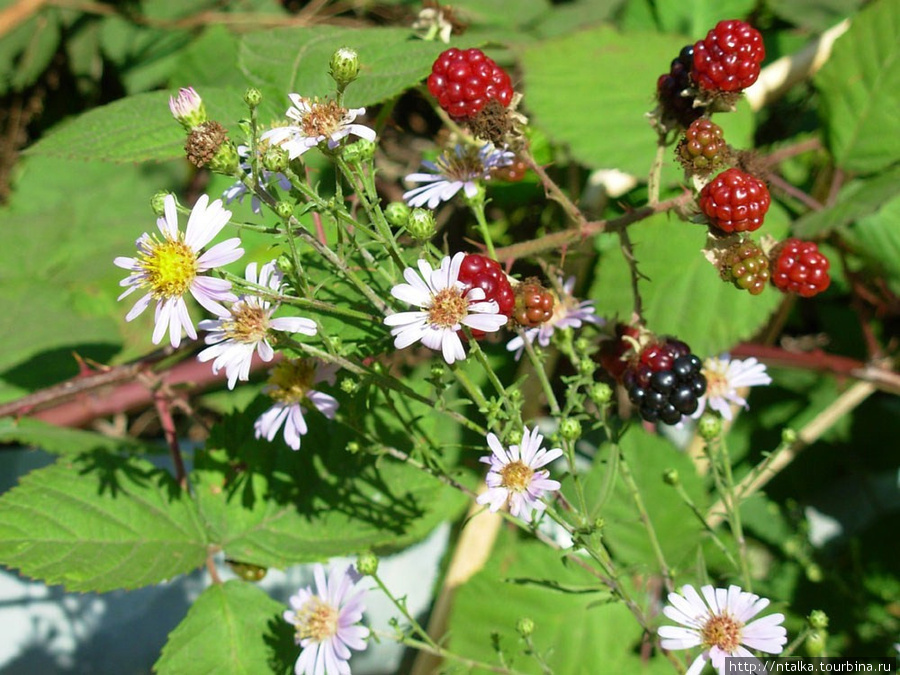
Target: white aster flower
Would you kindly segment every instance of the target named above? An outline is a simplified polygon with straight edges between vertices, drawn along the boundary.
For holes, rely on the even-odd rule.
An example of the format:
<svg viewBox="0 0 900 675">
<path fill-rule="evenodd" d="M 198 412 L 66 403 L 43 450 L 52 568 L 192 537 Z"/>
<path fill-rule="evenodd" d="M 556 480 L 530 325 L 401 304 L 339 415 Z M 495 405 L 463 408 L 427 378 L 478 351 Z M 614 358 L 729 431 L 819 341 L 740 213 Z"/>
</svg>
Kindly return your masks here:
<svg viewBox="0 0 900 675">
<path fill-rule="evenodd" d="M 283 425 L 285 443 L 294 450 L 299 450 L 301 443 L 301 436 L 307 433 L 308 429 L 304 415 L 307 411 L 303 404 L 313 406 L 328 419 L 333 419 L 339 406 L 338 401 L 330 395 L 313 389 L 313 385 L 323 381 L 333 385 L 338 366 L 305 359 L 286 359 L 275 365 L 271 372 L 268 383 L 262 391 L 275 400 L 275 404 L 259 417 L 254 424 L 256 438 L 264 437 L 271 442 Z"/>
<path fill-rule="evenodd" d="M 508 166 L 516 158 L 513 152 L 496 149 L 493 144 L 487 143 L 477 150 L 471 145 L 458 144 L 452 149 L 441 154 L 435 162 L 423 161 L 422 165 L 431 173 L 413 173 L 405 177 L 406 182 L 423 184 L 403 194 L 403 198 L 411 207 L 419 207 L 425 205 L 432 210 L 441 203 L 448 201 L 461 190 L 470 198 L 476 196 L 478 189 L 477 181 L 490 179 L 493 168 Z"/>
<path fill-rule="evenodd" d="M 375 131 L 365 125 L 353 123 L 357 117 L 365 113 L 365 108 L 347 109 L 332 101 L 321 101 L 302 97 L 292 92 L 289 96 L 294 105 L 287 110 L 286 116 L 295 122 L 291 125 L 272 129 L 261 134 L 261 140 L 265 140 L 274 145 L 279 145 L 287 151 L 291 160 L 302 155 L 308 150 L 327 140 L 328 147 L 332 149 L 338 146 L 341 140 L 351 134 L 373 142 L 376 137 Z"/>
<path fill-rule="evenodd" d="M 292 187 L 290 180 L 284 174 L 261 169 L 259 175 L 260 188 L 268 194 L 267 186 L 275 182 L 279 188 L 287 193 Z M 227 205 L 237 199 L 241 204 L 244 196 L 250 192 L 243 181 L 238 180 L 223 192 L 222 197 Z M 245 145 L 239 145 L 237 149 L 240 160 L 239 168 L 248 175 L 252 172 L 249 160 L 249 148 Z M 257 214 L 261 214 L 261 203 L 259 197 L 254 194 L 251 200 L 252 211 Z"/>
<path fill-rule="evenodd" d="M 302 649 L 295 666 L 295 675 L 350 675 L 351 671 L 348 662 L 351 656 L 351 649 L 361 651 L 366 649 L 370 630 L 360 624 L 365 610 L 365 589 L 359 589 L 354 580 L 356 572 L 352 566 L 342 569 L 332 569 L 327 576 L 323 565 L 314 566 L 315 593 L 310 585 L 301 589 L 288 600 L 292 609 L 283 612 L 283 618 L 295 627 L 295 641 Z"/>
<path fill-rule="evenodd" d="M 543 438 L 536 427 L 531 432 L 524 426 L 521 445 L 511 445 L 507 451 L 494 433 L 488 433 L 486 439 L 493 454 L 479 458 L 481 462 L 491 465 L 485 481 L 489 489 L 477 498 L 478 504 L 488 504 L 491 511 L 496 512 L 508 502 L 510 514 L 527 522 L 531 521 L 533 511 L 543 512 L 547 506 L 541 500 L 546 492 L 559 490 L 560 482 L 549 478 L 549 471 L 541 468 L 562 455 L 562 449 L 546 450 L 542 448 Z"/>
<path fill-rule="evenodd" d="M 658 631 L 661 647 L 668 650 L 688 649 L 699 645 L 704 650 L 694 661 L 685 675 L 698 675 L 708 661 L 722 675 L 726 673 L 725 657 L 738 657 L 753 658 L 753 654 L 746 647 L 772 654 L 780 654 L 787 640 L 786 629 L 781 625 L 785 618 L 779 612 L 748 622 L 769 604 L 769 600 L 745 591 L 732 584 L 727 590 L 706 585 L 701 588 L 702 597 L 691 585 L 684 585 L 680 593 L 669 593 L 668 598 L 669 604 L 663 609 L 665 616 L 681 625 L 660 627 Z"/>
<path fill-rule="evenodd" d="M 202 254 L 202 249 L 220 232 L 230 218 L 231 212 L 224 209 L 220 200 L 209 203 L 209 197 L 203 194 L 193 207 L 184 234 L 179 230 L 175 199 L 171 194 L 164 198 L 164 217 L 157 218 L 157 225 L 162 237 L 145 233 L 136 241 L 138 258 L 116 257 L 114 264 L 131 272 L 119 285 L 127 288 L 117 299 L 123 299 L 139 288 L 147 291 L 126 315 L 126 321 L 131 321 L 143 312 L 152 301 L 156 301 L 155 327 L 152 338 L 153 344 L 159 344 L 168 329 L 172 347 L 179 347 L 183 329 L 192 340 L 198 337 L 188 312 L 184 296 L 188 291 L 206 309 L 219 317 L 229 313 L 220 303 L 224 301 L 234 302 L 238 299 L 231 291 L 231 282 L 201 274 L 237 260 L 244 253 L 238 238 L 229 239 L 214 246 Z"/>
<path fill-rule="evenodd" d="M 522 335 L 517 336 L 508 342 L 506 346 L 507 350 L 515 352 L 515 359 L 519 360 L 524 352 L 526 339 L 532 345 L 536 340 L 540 346 L 546 348 L 549 344 L 553 333 L 557 330 L 568 328 L 580 328 L 583 323 L 602 324 L 604 319 L 596 316 L 592 301 L 579 301 L 571 295 L 575 284 L 575 277 L 571 276 L 564 283 L 560 280 L 563 291 L 562 297 L 557 298 L 552 317 L 539 326 L 526 329 Z"/>
<path fill-rule="evenodd" d="M 419 311 L 400 312 L 385 317 L 384 323 L 391 327 L 391 334 L 395 337 L 394 346 L 401 349 L 419 341 L 431 349 L 440 350 L 448 365 L 465 358 L 465 352 L 458 333 L 463 325 L 486 333 L 499 330 L 507 321 L 507 317 L 499 313 L 499 307 L 496 301 L 485 301 L 484 289 L 478 288 L 468 288 L 458 280 L 459 272 L 465 253 L 459 252 L 452 257 L 444 257 L 439 268 L 434 270 L 426 260 L 418 260 L 418 273 L 412 268 L 405 268 L 404 277 L 407 282 L 393 287 L 391 292 L 394 297 L 407 303 L 423 308 Z"/>
<path fill-rule="evenodd" d="M 743 360 L 732 360 L 726 354 L 719 358 L 707 358 L 704 362 L 702 372 L 707 381 L 707 392 L 699 401 L 697 411 L 690 416 L 698 419 L 707 407 L 720 413 L 725 420 L 732 420 L 731 406 L 736 405 L 748 408 L 747 401 L 737 393 L 741 388 L 771 384 L 772 379 L 766 372 L 766 366 L 753 357 Z"/>
<path fill-rule="evenodd" d="M 270 331 L 274 330 L 289 333 L 300 333 L 311 336 L 316 334 L 317 327 L 314 321 L 299 317 L 287 317 L 271 318 L 280 305 L 255 295 L 242 295 L 240 299 L 231 306 L 228 316 L 213 320 L 203 320 L 197 325 L 201 330 L 208 331 L 204 341 L 209 346 L 197 355 L 200 362 L 213 361 L 212 370 L 215 375 L 224 367 L 227 375 L 229 388 L 233 389 L 238 380 L 248 381 L 254 352 L 258 354 L 262 361 L 269 362 L 275 355 L 269 340 Z M 277 294 L 282 291 L 283 276 L 276 266 L 276 262 L 272 261 L 262 266 L 257 277 L 257 263 L 250 263 L 246 269 L 246 280 L 252 284 L 265 287 Z"/>
</svg>

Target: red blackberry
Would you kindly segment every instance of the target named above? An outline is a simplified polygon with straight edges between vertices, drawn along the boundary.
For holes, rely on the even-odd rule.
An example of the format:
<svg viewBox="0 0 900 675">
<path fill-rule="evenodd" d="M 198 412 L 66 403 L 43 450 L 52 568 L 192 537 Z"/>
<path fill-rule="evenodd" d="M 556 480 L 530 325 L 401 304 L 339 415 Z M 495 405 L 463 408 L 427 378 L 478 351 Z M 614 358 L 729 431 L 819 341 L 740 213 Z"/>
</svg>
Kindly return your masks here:
<svg viewBox="0 0 900 675">
<path fill-rule="evenodd" d="M 527 328 L 536 327 L 547 321 L 552 317 L 556 302 L 555 298 L 552 292 L 542 286 L 537 279 L 529 279 L 515 287 L 515 307 L 513 318 L 517 324 Z"/>
<path fill-rule="evenodd" d="M 438 101 L 439 105 L 454 119 L 461 120 L 473 117 L 480 112 L 489 100 L 495 99 L 505 107 L 509 105 L 514 93 L 509 75 L 491 59 L 480 50 L 475 48 L 463 50 L 452 48 L 442 52 L 432 66 L 432 71 L 427 80 L 428 89 Z"/>
<path fill-rule="evenodd" d="M 772 257 L 772 282 L 779 290 L 789 293 L 795 293 L 803 297 L 811 297 L 826 290 L 831 282 L 828 272 L 830 264 L 826 256 L 820 253 L 816 244 L 792 238 L 781 243 L 774 249 Z"/>
<path fill-rule="evenodd" d="M 669 73 L 661 75 L 657 82 L 657 96 L 660 106 L 660 117 L 665 127 L 679 126 L 686 128 L 695 120 L 702 116 L 705 111 L 705 107 L 699 106 L 695 107 L 690 74 L 693 64 L 693 45 L 686 45 L 671 63 Z"/>
<path fill-rule="evenodd" d="M 681 421 L 683 415 L 689 415 L 696 411 L 701 397 L 706 393 L 707 382 L 701 372 L 702 362 L 685 343 L 670 337 L 666 337 L 645 347 L 634 364 L 625 371 L 623 381 L 631 402 L 635 405 L 643 419 L 649 422 L 662 422 L 671 426 Z"/>
<path fill-rule="evenodd" d="M 702 212 L 706 215 L 713 226 L 726 233 L 755 231 L 763 224 L 764 217 L 771 203 L 769 192 L 764 182 L 736 168 L 731 168 L 719 174 L 701 190 L 699 197 L 699 205 Z"/>
<path fill-rule="evenodd" d="M 628 353 L 634 351 L 634 346 L 639 338 L 640 332 L 637 328 L 623 324 L 617 324 L 615 328 L 615 334 L 613 338 L 605 340 L 600 344 L 599 359 L 602 365 L 616 381 L 621 382 L 624 374 L 629 365 Z M 624 336 L 632 339 L 627 341 Z"/>
<path fill-rule="evenodd" d="M 720 168 L 726 160 L 728 152 L 728 147 L 723 137 L 723 131 L 719 126 L 707 118 L 701 118 L 694 121 L 685 132 L 684 136 L 676 148 L 676 154 L 679 160 L 685 168 L 693 173 L 705 176 Z"/>
<path fill-rule="evenodd" d="M 760 64 L 765 57 L 765 49 L 761 34 L 749 24 L 739 20 L 728 20 L 719 22 L 707 35 L 705 39 L 695 43 L 693 51 L 693 67 L 691 73 L 694 82 L 702 89 L 715 92 L 739 92 L 753 84 L 757 79 L 760 72 Z"/>
<path fill-rule="evenodd" d="M 512 316 L 516 302 L 514 291 L 505 273 L 498 262 L 490 258 L 476 254 L 468 254 L 464 257 L 457 279 L 468 288 L 476 287 L 484 290 L 486 300 L 492 300 L 498 303 L 500 313 L 508 317 Z M 473 337 L 479 339 L 485 335 L 483 331 L 472 330 Z"/>
<path fill-rule="evenodd" d="M 720 262 L 720 273 L 725 280 L 730 281 L 737 287 L 749 291 L 753 296 L 762 292 L 770 278 L 769 262 L 766 256 L 757 244 L 750 240 L 744 240 L 733 245 L 726 250 Z"/>
</svg>

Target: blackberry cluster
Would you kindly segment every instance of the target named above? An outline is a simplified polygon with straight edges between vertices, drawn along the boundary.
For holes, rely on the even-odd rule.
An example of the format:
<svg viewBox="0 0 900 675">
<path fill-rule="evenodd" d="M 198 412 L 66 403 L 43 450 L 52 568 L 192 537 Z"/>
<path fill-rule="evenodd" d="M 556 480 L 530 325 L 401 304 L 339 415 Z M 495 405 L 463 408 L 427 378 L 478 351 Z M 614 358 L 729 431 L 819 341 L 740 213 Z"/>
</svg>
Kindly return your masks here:
<svg viewBox="0 0 900 675">
<path fill-rule="evenodd" d="M 733 283 L 736 287 L 746 290 L 752 295 L 758 295 L 764 290 L 771 276 L 768 258 L 758 245 L 751 240 L 743 240 L 728 248 L 721 260 L 720 269 L 723 278 Z"/>
<path fill-rule="evenodd" d="M 507 276 L 498 262 L 488 257 L 477 254 L 467 254 L 464 258 L 458 274 L 458 280 L 468 288 L 477 287 L 483 290 L 487 301 L 493 300 L 497 302 L 501 313 L 508 317 L 512 316 L 516 302 L 515 294 Z M 472 335 L 477 339 L 484 337 L 485 332 L 472 329 Z"/>
<path fill-rule="evenodd" d="M 661 75 L 657 82 L 657 96 L 661 109 L 660 118 L 667 127 L 674 125 L 686 128 L 693 122 L 704 114 L 705 108 L 701 106 L 694 107 L 694 97 L 691 92 L 692 88 L 691 72 L 693 65 L 693 45 L 686 45 L 671 63 L 669 73 Z"/>
<path fill-rule="evenodd" d="M 515 289 L 516 302 L 513 318 L 519 325 L 528 328 L 536 327 L 548 321 L 553 315 L 556 303 L 553 293 L 543 287 L 537 279 L 528 279 Z"/>
<path fill-rule="evenodd" d="M 744 232 L 751 232 L 761 227 L 771 202 L 771 197 L 765 183 L 755 177 L 736 168 L 731 168 L 719 174 L 701 190 L 698 201 L 700 209 L 708 218 L 711 225 L 725 233 Z"/>
<path fill-rule="evenodd" d="M 692 79 L 701 89 L 714 92 L 739 92 L 753 84 L 759 76 L 761 63 L 765 57 L 765 49 L 761 34 L 754 28 L 741 20 L 725 20 L 720 22 L 707 34 L 706 38 L 695 43 L 693 50 Z"/>
<path fill-rule="evenodd" d="M 705 176 L 720 168 L 725 163 L 728 153 L 728 146 L 724 139 L 722 128 L 707 118 L 699 118 L 690 125 L 676 148 L 676 155 L 683 166 L 692 173 Z"/>
<path fill-rule="evenodd" d="M 691 352 L 687 344 L 671 337 L 667 337 L 644 348 L 637 359 L 624 373 L 623 382 L 630 400 L 635 406 L 643 419 L 651 423 L 660 422 L 670 425 L 678 424 L 684 415 L 690 415 L 697 410 L 700 398 L 706 393 L 707 382 L 702 372 L 702 361 Z"/>
<path fill-rule="evenodd" d="M 786 293 L 794 293 L 806 298 L 812 297 L 826 290 L 830 284 L 829 268 L 830 264 L 828 258 L 821 253 L 814 242 L 803 241 L 795 238 L 790 238 L 778 245 L 772 253 L 772 282 L 778 289 Z"/>
<path fill-rule="evenodd" d="M 480 50 L 474 48 L 463 50 L 452 48 L 441 53 L 432 66 L 432 72 L 427 79 L 427 87 L 439 104 L 455 120 L 467 120 L 476 116 L 490 100 L 496 100 L 504 107 L 508 106 L 512 100 L 514 92 L 508 73 Z"/>
</svg>

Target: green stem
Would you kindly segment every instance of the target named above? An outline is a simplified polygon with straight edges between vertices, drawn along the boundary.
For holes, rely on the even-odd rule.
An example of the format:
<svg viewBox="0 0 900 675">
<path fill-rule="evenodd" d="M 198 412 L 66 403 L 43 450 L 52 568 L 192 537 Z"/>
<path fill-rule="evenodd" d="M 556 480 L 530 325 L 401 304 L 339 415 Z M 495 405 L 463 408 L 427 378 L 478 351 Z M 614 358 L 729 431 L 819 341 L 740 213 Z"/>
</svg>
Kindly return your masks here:
<svg viewBox="0 0 900 675">
<path fill-rule="evenodd" d="M 496 254 L 492 239 L 486 219 L 483 199 L 469 203 L 471 211 L 475 217 L 485 244 L 488 256 L 492 259 L 496 259 Z"/>
<path fill-rule="evenodd" d="M 743 531 L 740 513 L 740 501 L 737 499 L 731 464 L 725 438 L 719 438 L 719 445 L 725 478 L 726 490 L 727 500 L 730 522 L 733 534 L 738 544 L 740 565 L 744 584 L 744 590 L 752 593 L 752 584 L 747 557 L 747 548 L 746 541 Z"/>
<path fill-rule="evenodd" d="M 517 333 L 523 341 L 525 351 L 529 359 L 533 366 L 534 372 L 540 383 L 548 403 L 550 410 L 553 415 L 558 417 L 561 412 L 559 405 L 551 384 L 542 364 L 535 351 L 532 342 L 526 337 L 525 332 L 522 328 L 518 328 Z"/>
<path fill-rule="evenodd" d="M 395 597 L 384 583 L 376 572 L 371 575 L 371 577 L 382 591 L 395 606 L 401 612 L 412 628 L 417 634 L 421 635 L 427 645 L 433 649 L 440 649 L 436 642 L 430 637 L 426 629 L 418 623 L 418 621 L 411 615 L 406 606 L 406 603 L 401 601 Z"/>
<path fill-rule="evenodd" d="M 450 368 L 454 375 L 480 410 L 486 411 L 490 408 L 488 402 L 480 388 L 475 385 L 464 371 L 456 363 L 450 365 Z"/>
<path fill-rule="evenodd" d="M 737 569 L 739 565 L 725 544 L 710 525 L 706 521 L 705 515 L 700 510 L 688 494 L 680 481 L 673 486 L 676 490 L 679 496 L 701 523 L 706 531 L 710 536 L 717 547 L 725 556 L 732 565 Z"/>
<path fill-rule="evenodd" d="M 481 365 L 486 373 L 490 382 L 499 396 L 507 403 L 506 389 L 500 381 L 479 344 L 471 335 L 471 332 L 467 329 L 466 331 L 469 341 L 470 352 L 474 354 L 477 360 Z"/>
<path fill-rule="evenodd" d="M 619 448 L 619 457 L 618 457 L 620 472 L 638 511 L 639 516 L 646 531 L 666 585 L 667 591 L 672 592 L 674 586 L 671 572 L 667 563 L 651 519 L 647 511 L 638 486 L 631 471 L 623 452 Z"/>
<path fill-rule="evenodd" d="M 434 645 L 406 636 L 398 637 L 392 634 L 376 631 L 372 631 L 378 634 L 420 651 L 426 652 L 440 658 L 458 663 L 470 670 L 474 669 L 486 671 L 503 675 L 527 675 L 523 672 L 502 666 L 497 666 L 455 654 L 438 645 Z"/>
</svg>

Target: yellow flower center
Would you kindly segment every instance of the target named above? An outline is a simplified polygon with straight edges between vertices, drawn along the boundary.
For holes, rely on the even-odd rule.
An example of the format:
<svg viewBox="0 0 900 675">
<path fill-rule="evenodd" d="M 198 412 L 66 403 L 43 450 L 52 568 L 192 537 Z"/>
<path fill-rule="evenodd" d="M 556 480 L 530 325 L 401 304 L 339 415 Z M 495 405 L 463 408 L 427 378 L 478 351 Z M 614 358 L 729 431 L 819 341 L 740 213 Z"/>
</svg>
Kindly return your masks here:
<svg viewBox="0 0 900 675">
<path fill-rule="evenodd" d="M 485 169 L 478 149 L 472 146 L 468 146 L 459 154 L 455 151 L 449 151 L 441 155 L 435 164 L 443 175 L 451 180 L 468 181 L 483 176 Z"/>
<path fill-rule="evenodd" d="M 452 287 L 439 291 L 433 298 L 432 304 L 428 311 L 428 323 L 441 328 L 451 328 L 468 315 L 468 303 L 463 296 L 463 292 L 456 288 Z"/>
<path fill-rule="evenodd" d="M 269 327 L 269 312 L 259 307 L 250 305 L 244 301 L 233 306 L 231 318 L 222 322 L 221 328 L 229 338 L 241 343 L 254 344 L 265 338 Z"/>
<path fill-rule="evenodd" d="M 702 374 L 706 377 L 707 383 L 707 396 L 712 397 L 723 396 L 729 389 L 729 383 L 725 373 L 718 360 L 717 359 L 702 369 Z"/>
<path fill-rule="evenodd" d="M 320 102 L 316 100 L 306 102 L 310 105 L 311 110 L 303 115 L 300 126 L 305 136 L 313 138 L 320 136 L 330 136 L 340 128 L 348 119 L 348 111 L 333 101 Z"/>
<path fill-rule="evenodd" d="M 703 627 L 701 634 L 704 646 L 708 648 L 715 645 L 727 653 L 733 653 L 741 643 L 741 636 L 744 625 L 729 615 L 717 615 L 710 618 Z"/>
<path fill-rule="evenodd" d="M 268 394 L 271 398 L 281 403 L 290 404 L 302 402 L 311 389 L 314 381 L 316 369 L 313 361 L 305 359 L 287 359 L 275 365 L 270 374 L 268 383 L 271 388 Z"/>
<path fill-rule="evenodd" d="M 534 470 L 525 464 L 519 459 L 504 466 L 500 471 L 501 481 L 501 485 L 509 490 L 516 492 L 524 492 L 529 485 L 534 475 Z"/>
<path fill-rule="evenodd" d="M 141 285 L 149 288 L 154 298 L 171 298 L 183 296 L 197 276 L 197 254 L 182 241 L 166 239 L 161 241 L 154 236 L 151 239 L 148 252 L 139 254 L 138 265 L 146 275 Z"/>
<path fill-rule="evenodd" d="M 322 642 L 337 634 L 339 613 L 337 609 L 323 601 L 319 596 L 313 596 L 296 615 L 295 621 L 296 637 L 298 641 L 309 638 L 316 642 Z"/>
</svg>

